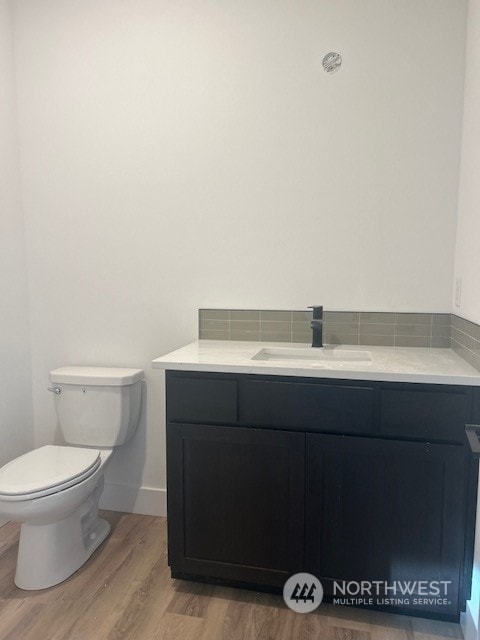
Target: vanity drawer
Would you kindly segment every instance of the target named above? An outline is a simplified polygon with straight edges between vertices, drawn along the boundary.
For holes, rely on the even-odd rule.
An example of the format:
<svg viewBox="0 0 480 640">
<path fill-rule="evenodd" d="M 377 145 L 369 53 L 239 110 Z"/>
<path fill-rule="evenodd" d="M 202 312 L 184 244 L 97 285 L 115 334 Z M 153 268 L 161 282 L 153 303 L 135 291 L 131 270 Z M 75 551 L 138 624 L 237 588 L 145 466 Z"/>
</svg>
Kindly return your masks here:
<svg viewBox="0 0 480 640">
<path fill-rule="evenodd" d="M 167 422 L 173 422 L 215 424 L 236 424 L 238 415 L 238 383 L 236 379 L 201 376 L 194 376 L 190 377 L 167 372 L 166 379 L 167 401 Z"/>
<path fill-rule="evenodd" d="M 281 382 L 253 380 L 242 382 L 240 396 L 240 423 L 251 426 L 295 429 L 327 433 L 368 434 L 372 432 L 373 426 L 374 388 L 369 386 Z"/>
<path fill-rule="evenodd" d="M 383 388 L 380 393 L 380 435 L 398 438 L 431 441 L 464 443 L 465 439 L 464 432 L 465 425 L 469 420 L 471 412 L 471 389 L 467 387 L 444 387 L 424 385 L 416 388 Z"/>
</svg>

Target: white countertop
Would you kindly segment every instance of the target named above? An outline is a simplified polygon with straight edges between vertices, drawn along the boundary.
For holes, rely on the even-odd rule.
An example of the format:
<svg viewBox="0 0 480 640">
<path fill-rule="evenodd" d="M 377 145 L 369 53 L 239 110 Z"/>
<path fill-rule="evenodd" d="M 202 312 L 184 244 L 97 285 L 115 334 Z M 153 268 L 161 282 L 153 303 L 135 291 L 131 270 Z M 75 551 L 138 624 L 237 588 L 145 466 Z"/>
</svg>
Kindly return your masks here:
<svg viewBox="0 0 480 640">
<path fill-rule="evenodd" d="M 251 359 L 263 348 L 273 347 L 312 350 L 309 345 L 288 343 L 199 340 L 152 361 L 153 368 L 172 370 L 310 377 L 383 381 L 465 385 L 480 386 L 480 373 L 452 350 L 443 348 L 424 348 L 353 346 L 325 347 L 329 349 L 353 351 L 369 351 L 372 356 L 372 362 L 339 362 L 317 363 L 305 361 L 264 361 Z"/>
</svg>

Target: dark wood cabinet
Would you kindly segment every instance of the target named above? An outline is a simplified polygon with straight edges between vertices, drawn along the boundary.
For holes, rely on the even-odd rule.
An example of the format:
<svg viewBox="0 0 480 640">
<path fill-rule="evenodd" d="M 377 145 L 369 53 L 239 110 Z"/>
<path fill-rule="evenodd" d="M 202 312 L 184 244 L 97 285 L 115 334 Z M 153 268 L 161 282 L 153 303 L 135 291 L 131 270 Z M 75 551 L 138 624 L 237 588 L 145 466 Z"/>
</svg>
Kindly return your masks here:
<svg viewBox="0 0 480 640">
<path fill-rule="evenodd" d="M 281 586 L 291 574 L 302 570 L 304 546 L 304 522 L 305 434 L 238 428 L 177 424 L 168 426 L 168 498 L 169 560 L 176 573 L 210 576 L 249 583 Z"/>
<path fill-rule="evenodd" d="M 333 581 L 447 582 L 449 605 L 430 603 L 410 604 L 396 611 L 456 620 L 469 595 L 474 541 L 477 464 L 468 453 L 463 424 L 478 417 L 480 403 L 478 391 L 466 386 L 431 385 L 235 374 L 166 372 L 169 560 L 173 576 L 279 590 L 291 574 L 308 570 L 321 580 L 327 596 L 333 596 Z"/>
<path fill-rule="evenodd" d="M 413 440 L 419 440 L 435 442 L 454 442 L 463 444 L 465 440 L 465 425 L 468 421 L 472 410 L 472 389 L 466 386 L 416 385 L 397 385 L 383 385 L 380 389 L 380 434 L 387 437 L 400 437 Z"/>
<path fill-rule="evenodd" d="M 466 451 L 460 446 L 307 434 L 306 503 L 306 546 L 305 569 L 319 577 L 327 594 L 334 595 L 333 580 L 346 582 L 379 581 L 394 584 L 411 585 L 408 609 L 443 615 L 454 615 L 458 612 L 461 575 L 465 542 L 466 502 Z M 431 581 L 438 583 L 442 589 L 442 598 L 422 598 L 421 585 Z M 392 597 L 392 591 L 382 593 L 385 598 Z M 421 605 L 414 604 L 417 599 L 422 599 Z"/>
<path fill-rule="evenodd" d="M 302 382 L 292 382 L 252 379 L 241 382 L 241 410 L 240 419 L 243 424 L 272 428 L 289 428 L 304 431 L 339 433 L 371 434 L 373 425 L 374 389 L 368 385 L 347 383 L 325 384 Z"/>
</svg>

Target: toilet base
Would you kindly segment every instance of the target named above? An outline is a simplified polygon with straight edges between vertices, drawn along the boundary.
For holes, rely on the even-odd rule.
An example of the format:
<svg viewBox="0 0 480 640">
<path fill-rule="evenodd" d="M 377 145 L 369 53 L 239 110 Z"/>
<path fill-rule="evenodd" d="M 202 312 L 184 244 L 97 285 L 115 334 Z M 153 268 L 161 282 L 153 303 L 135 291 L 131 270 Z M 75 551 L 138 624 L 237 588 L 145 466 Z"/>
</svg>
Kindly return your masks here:
<svg viewBox="0 0 480 640">
<path fill-rule="evenodd" d="M 15 581 L 17 587 L 27 590 L 36 590 L 50 587 L 64 581 L 79 569 L 106 538 L 110 530 L 110 524 L 105 520 L 98 517 L 98 503 L 103 487 L 103 475 L 93 493 L 72 513 L 60 521 L 46 524 L 22 524 L 21 529 Z"/>
</svg>

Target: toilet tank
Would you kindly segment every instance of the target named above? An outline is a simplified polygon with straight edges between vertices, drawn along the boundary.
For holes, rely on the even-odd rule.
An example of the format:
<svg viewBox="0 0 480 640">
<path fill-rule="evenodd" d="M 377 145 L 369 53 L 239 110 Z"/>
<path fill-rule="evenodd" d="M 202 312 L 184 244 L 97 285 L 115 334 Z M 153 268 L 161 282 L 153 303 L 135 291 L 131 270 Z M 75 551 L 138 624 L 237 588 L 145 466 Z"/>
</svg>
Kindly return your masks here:
<svg viewBox="0 0 480 640">
<path fill-rule="evenodd" d="M 134 433 L 138 424 L 141 406 L 142 381 L 145 377 L 142 369 L 77 366 L 67 366 L 50 371 L 50 381 L 55 392 L 55 405 L 60 426 L 66 442 L 86 446 L 113 447 L 125 443 Z"/>
</svg>

